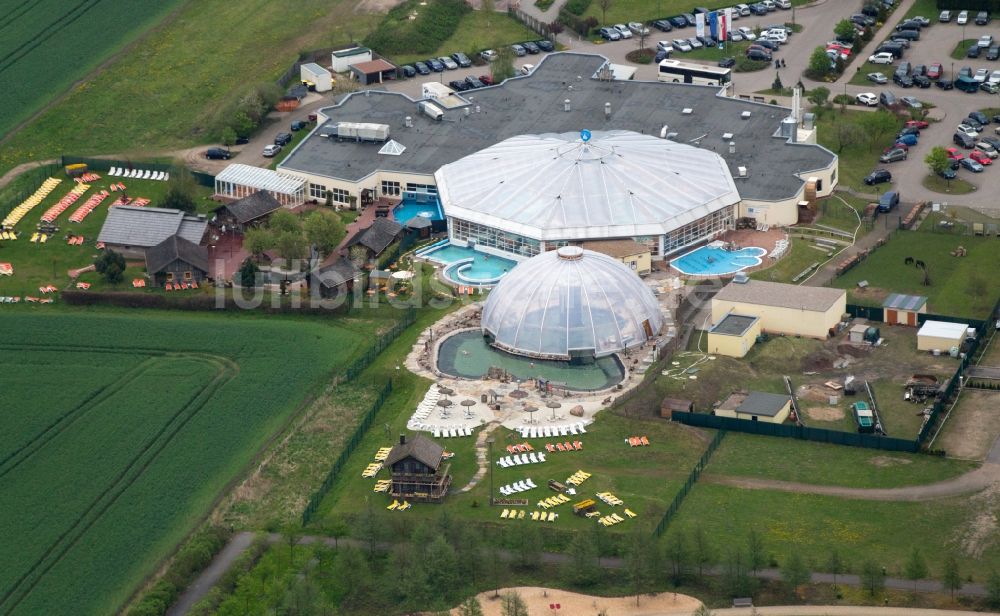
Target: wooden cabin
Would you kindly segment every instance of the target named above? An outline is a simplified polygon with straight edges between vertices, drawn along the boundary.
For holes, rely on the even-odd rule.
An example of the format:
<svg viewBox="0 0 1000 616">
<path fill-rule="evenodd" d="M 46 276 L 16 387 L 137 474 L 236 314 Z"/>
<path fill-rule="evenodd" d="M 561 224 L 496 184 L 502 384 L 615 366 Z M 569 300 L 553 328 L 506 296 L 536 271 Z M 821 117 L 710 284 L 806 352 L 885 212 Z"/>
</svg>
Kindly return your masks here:
<svg viewBox="0 0 1000 616">
<path fill-rule="evenodd" d="M 398 444 L 393 447 L 385 463 L 390 470 L 392 482 L 390 493 L 392 497 L 421 502 L 441 502 L 451 486 L 450 464 L 443 462 L 444 449 L 437 443 L 418 434 L 407 439 L 405 435 L 401 435 Z"/>
</svg>

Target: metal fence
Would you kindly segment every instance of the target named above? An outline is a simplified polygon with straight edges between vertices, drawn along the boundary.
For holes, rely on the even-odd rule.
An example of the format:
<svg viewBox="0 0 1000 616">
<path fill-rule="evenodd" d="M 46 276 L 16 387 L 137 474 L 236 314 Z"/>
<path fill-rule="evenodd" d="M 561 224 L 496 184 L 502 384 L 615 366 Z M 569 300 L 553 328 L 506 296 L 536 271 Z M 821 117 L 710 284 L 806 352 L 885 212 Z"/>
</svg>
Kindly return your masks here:
<svg viewBox="0 0 1000 616">
<path fill-rule="evenodd" d="M 654 530 L 654 536 L 659 537 L 665 532 L 669 524 L 678 512 L 683 501 L 697 482 L 702 472 L 721 443 L 727 432 L 723 430 L 716 433 L 716 434 L 689 475 L 685 483 L 676 495 Z"/>
<path fill-rule="evenodd" d="M 130 169 L 134 168 L 147 169 L 153 171 L 162 171 L 170 173 L 177 173 L 182 169 L 170 163 L 162 163 L 83 157 L 63 154 L 60 161 L 63 166 L 71 164 L 86 164 L 89 170 L 106 172 L 113 167 Z M 187 170 L 199 185 L 214 189 L 215 181 L 214 175 L 187 169 Z"/>
<path fill-rule="evenodd" d="M 19 204 L 29 197 L 50 177 L 62 172 L 60 166 L 54 165 L 43 165 L 22 173 L 17 179 L 17 188 L 11 188 L 0 192 L 2 196 L 0 203 L 0 218 L 4 217 Z"/>
</svg>

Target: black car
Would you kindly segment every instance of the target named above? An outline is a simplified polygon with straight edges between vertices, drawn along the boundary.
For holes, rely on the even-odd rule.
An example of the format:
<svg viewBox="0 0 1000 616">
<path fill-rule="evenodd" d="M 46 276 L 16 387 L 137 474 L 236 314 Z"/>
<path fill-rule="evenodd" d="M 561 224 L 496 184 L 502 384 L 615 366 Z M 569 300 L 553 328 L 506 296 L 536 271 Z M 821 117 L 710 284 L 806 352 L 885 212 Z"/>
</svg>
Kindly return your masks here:
<svg viewBox="0 0 1000 616">
<path fill-rule="evenodd" d="M 297 120 L 291 123 L 290 128 L 293 132 L 299 131 L 305 129 L 308 125 L 307 121 Z"/>
<path fill-rule="evenodd" d="M 983 113 L 979 111 L 973 111 L 968 114 L 968 118 L 976 122 L 981 125 L 986 125 L 990 123 L 990 119 Z"/>
<path fill-rule="evenodd" d="M 996 45 L 991 45 L 988 49 L 986 55 L 986 59 L 992 61 L 1000 59 L 1000 46 Z"/>
<path fill-rule="evenodd" d="M 746 58 L 750 60 L 772 62 L 772 55 L 763 51 L 759 49 L 749 49 L 746 54 Z"/>
<path fill-rule="evenodd" d="M 654 57 L 654 62 L 658 63 L 665 59 L 669 58 L 670 50 L 666 49 L 658 49 Z"/>
<path fill-rule="evenodd" d="M 922 75 L 927 75 L 927 69 L 925 65 L 921 64 L 918 64 L 913 66 L 910 74 L 913 76 Z"/>
<path fill-rule="evenodd" d="M 540 53 L 540 49 L 534 42 L 529 41 L 521 43 L 521 46 L 525 48 L 528 53 L 534 55 Z"/>
<path fill-rule="evenodd" d="M 989 13 L 986 11 L 980 11 L 977 15 L 975 19 L 975 25 L 987 25 L 990 20 Z"/>
<path fill-rule="evenodd" d="M 688 26 L 687 21 L 684 16 L 679 15 L 670 18 L 669 21 L 675 28 L 684 28 Z"/>
<path fill-rule="evenodd" d="M 895 33 L 894 38 L 907 39 L 905 40 L 914 41 L 919 40 L 920 36 L 919 30 L 903 30 Z"/>
<path fill-rule="evenodd" d="M 892 178 L 890 170 L 884 169 L 876 169 L 863 179 L 866 185 L 873 185 L 888 182 L 890 182 Z"/>
<path fill-rule="evenodd" d="M 453 80 L 448 82 L 448 86 L 454 90 L 459 92 L 464 91 L 471 89 L 469 85 L 463 80 Z"/>
<path fill-rule="evenodd" d="M 758 3 L 757 4 L 753 4 L 749 7 L 753 15 L 766 15 L 768 12 L 766 6 L 762 4 Z"/>
<path fill-rule="evenodd" d="M 895 74 L 902 75 L 910 75 L 912 68 L 910 61 L 901 61 L 897 66 L 895 70 Z"/>
<path fill-rule="evenodd" d="M 241 145 L 248 144 L 249 142 L 249 137 L 245 136 L 237 136 L 237 137 L 235 141 L 235 145 Z"/>
<path fill-rule="evenodd" d="M 542 40 L 535 41 L 535 45 L 541 50 L 545 52 L 550 52 L 554 51 L 554 45 L 551 40 L 544 39 Z"/>
<path fill-rule="evenodd" d="M 216 147 L 209 148 L 205 153 L 205 157 L 209 159 L 215 159 L 228 160 L 231 156 L 231 152 L 227 149 Z"/>
<path fill-rule="evenodd" d="M 952 180 L 956 178 L 957 174 L 956 170 L 959 165 L 958 161 L 951 161 L 953 163 L 939 173 L 940 177 L 947 180 Z"/>
<path fill-rule="evenodd" d="M 471 89 L 476 89 L 486 87 L 486 85 L 476 77 L 472 76 L 465 77 L 465 81 Z"/>
<path fill-rule="evenodd" d="M 418 61 L 414 63 L 414 67 L 418 74 L 423 75 L 427 75 L 431 72 L 428 66 L 423 62 Z"/>
<path fill-rule="evenodd" d="M 659 19 L 652 22 L 653 26 L 663 32 L 669 32 L 673 30 L 673 26 L 668 19 Z"/>
<path fill-rule="evenodd" d="M 921 88 L 927 88 L 931 87 L 931 80 L 924 75 L 917 75 L 911 78 L 915 85 Z"/>
<path fill-rule="evenodd" d="M 734 67 L 736 63 L 735 58 L 731 57 L 726 57 L 721 59 L 718 63 L 718 67 L 729 68 Z"/>
<path fill-rule="evenodd" d="M 984 142 L 990 145 L 995 149 L 1000 150 L 1000 137 L 986 136 L 981 135 L 979 139 Z"/>
<path fill-rule="evenodd" d="M 909 75 L 898 73 L 893 74 L 893 82 L 901 87 L 905 88 L 909 88 L 914 86 L 914 80 Z"/>
<path fill-rule="evenodd" d="M 472 67 L 472 63 L 467 55 L 461 52 L 456 52 L 451 55 L 451 58 L 462 68 Z"/>
<path fill-rule="evenodd" d="M 905 135 L 915 135 L 920 136 L 920 129 L 915 126 L 909 126 L 902 129 L 897 135 L 897 139 Z"/>
<path fill-rule="evenodd" d="M 954 89 L 954 84 L 952 80 L 944 79 L 940 79 L 936 81 L 937 87 L 945 91 Z"/>
<path fill-rule="evenodd" d="M 417 73 L 416 69 L 412 66 L 408 65 L 404 65 L 401 69 L 402 73 L 403 73 L 404 77 L 409 78 L 415 77 Z"/>
<path fill-rule="evenodd" d="M 286 132 L 282 132 L 277 134 L 274 140 L 274 144 L 282 146 L 286 145 L 291 142 L 292 138 L 291 134 Z"/>
<path fill-rule="evenodd" d="M 877 18 L 879 13 L 879 9 L 878 4 L 866 3 L 862 9 L 862 14 L 870 17 Z"/>
<path fill-rule="evenodd" d="M 435 58 L 430 58 L 424 62 L 429 66 L 432 71 L 437 72 L 443 72 L 446 68 L 444 64 L 439 60 Z"/>
<path fill-rule="evenodd" d="M 899 32 L 906 30 L 914 30 L 919 31 L 922 27 L 922 23 L 910 20 L 901 23 L 896 26 L 896 31 Z"/>
<path fill-rule="evenodd" d="M 772 51 L 776 51 L 780 48 L 780 44 L 776 42 L 767 40 L 757 40 L 753 43 L 769 49 Z"/>
<path fill-rule="evenodd" d="M 967 58 L 979 58 L 981 49 L 977 44 L 973 44 L 967 48 L 966 55 Z"/>
<path fill-rule="evenodd" d="M 972 149 L 975 145 L 975 139 L 970 136 L 960 132 L 956 132 L 953 136 L 953 143 L 961 147 L 967 149 Z"/>
<path fill-rule="evenodd" d="M 694 15 L 689 13 L 685 13 L 681 15 L 685 20 L 688 26 L 692 26 L 692 27 L 696 26 L 696 20 Z"/>
<path fill-rule="evenodd" d="M 696 39 L 701 42 L 703 46 L 707 48 L 711 48 L 716 47 L 717 43 L 716 43 L 715 39 L 709 36 L 697 36 Z"/>
</svg>

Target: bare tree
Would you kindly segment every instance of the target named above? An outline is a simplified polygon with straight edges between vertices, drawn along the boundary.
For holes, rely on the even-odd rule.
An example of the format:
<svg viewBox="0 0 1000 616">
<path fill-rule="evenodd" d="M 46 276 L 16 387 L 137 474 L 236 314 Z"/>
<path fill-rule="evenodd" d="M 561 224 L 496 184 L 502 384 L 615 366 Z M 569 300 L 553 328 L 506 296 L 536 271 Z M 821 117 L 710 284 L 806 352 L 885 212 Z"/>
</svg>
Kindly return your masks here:
<svg viewBox="0 0 1000 616">
<path fill-rule="evenodd" d="M 613 3 L 613 0 L 598 0 L 598 5 L 602 11 L 602 23 L 606 25 L 607 24 L 606 13 L 611 7 Z"/>
</svg>

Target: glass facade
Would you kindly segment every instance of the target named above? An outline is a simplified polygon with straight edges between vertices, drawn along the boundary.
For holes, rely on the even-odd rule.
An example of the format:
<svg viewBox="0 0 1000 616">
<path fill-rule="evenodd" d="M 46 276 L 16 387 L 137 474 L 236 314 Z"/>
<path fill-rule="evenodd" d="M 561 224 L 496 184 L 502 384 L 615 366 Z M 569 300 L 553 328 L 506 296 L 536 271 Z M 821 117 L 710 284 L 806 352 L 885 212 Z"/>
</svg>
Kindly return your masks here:
<svg viewBox="0 0 1000 616">
<path fill-rule="evenodd" d="M 451 238 L 469 243 L 496 249 L 513 254 L 529 257 L 540 253 L 540 241 L 504 231 L 492 227 L 455 218 L 449 218 L 449 226 Z"/>
<path fill-rule="evenodd" d="M 309 186 L 309 194 L 310 198 L 317 199 L 325 199 L 326 188 L 322 185 L 310 183 Z"/>
<path fill-rule="evenodd" d="M 383 180 L 381 183 L 381 191 L 383 196 L 399 196 L 401 193 L 401 186 L 399 182 L 393 181 L 389 181 Z"/>
<path fill-rule="evenodd" d="M 332 197 L 332 201 L 335 203 L 348 203 L 350 194 L 349 191 L 343 189 L 337 188 L 331 189 Z"/>
<path fill-rule="evenodd" d="M 685 247 L 707 239 L 713 235 L 733 227 L 735 218 L 735 206 L 729 206 L 707 215 L 696 221 L 683 226 L 671 232 L 664 237 L 664 256 Z"/>
</svg>

